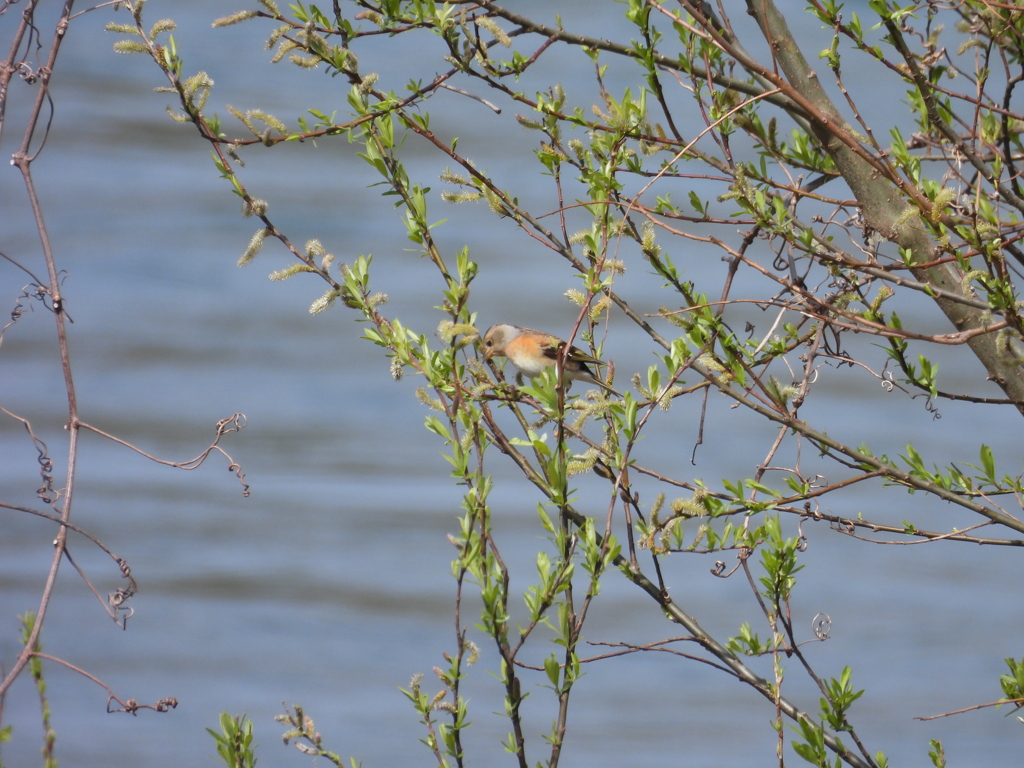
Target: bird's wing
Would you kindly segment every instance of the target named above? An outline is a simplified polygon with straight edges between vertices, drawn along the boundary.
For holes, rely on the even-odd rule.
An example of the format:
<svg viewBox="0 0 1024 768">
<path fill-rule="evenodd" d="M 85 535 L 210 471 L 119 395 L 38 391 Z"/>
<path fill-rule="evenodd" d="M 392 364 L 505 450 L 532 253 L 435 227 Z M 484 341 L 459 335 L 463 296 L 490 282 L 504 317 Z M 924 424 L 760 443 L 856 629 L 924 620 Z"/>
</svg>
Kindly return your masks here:
<svg viewBox="0 0 1024 768">
<path fill-rule="evenodd" d="M 585 352 L 574 346 L 572 346 L 569 351 L 568 358 L 569 360 L 582 363 L 592 363 L 594 364 L 603 365 L 603 362 L 599 359 Z"/>
<path fill-rule="evenodd" d="M 575 346 L 571 346 L 566 357 L 567 361 L 582 363 L 591 363 L 603 365 L 601 360 L 587 353 Z M 542 352 L 545 357 L 553 361 L 557 360 L 559 353 L 566 343 L 554 337 L 549 337 L 548 341 L 542 344 Z"/>
<path fill-rule="evenodd" d="M 557 359 L 560 350 L 564 342 L 554 337 L 548 336 L 544 341 L 540 343 L 540 349 L 544 357 L 553 361 Z"/>
</svg>

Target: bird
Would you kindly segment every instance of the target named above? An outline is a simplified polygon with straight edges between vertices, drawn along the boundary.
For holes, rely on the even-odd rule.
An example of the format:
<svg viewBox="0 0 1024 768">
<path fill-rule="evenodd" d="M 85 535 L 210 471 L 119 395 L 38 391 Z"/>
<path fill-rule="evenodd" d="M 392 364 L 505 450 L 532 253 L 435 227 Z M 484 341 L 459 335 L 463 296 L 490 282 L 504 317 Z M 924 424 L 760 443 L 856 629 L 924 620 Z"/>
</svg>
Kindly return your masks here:
<svg viewBox="0 0 1024 768">
<path fill-rule="evenodd" d="M 494 356 L 505 356 L 521 374 L 533 379 L 545 370 L 555 367 L 558 356 L 567 342 L 549 334 L 511 324 L 498 324 L 490 327 L 483 337 L 483 355 L 488 360 Z M 621 397 L 620 393 L 599 379 L 588 366 L 588 363 L 603 364 L 600 360 L 586 353 L 574 346 L 570 346 L 564 360 L 564 378 L 570 381 L 584 381 L 594 384 L 612 394 Z"/>
</svg>

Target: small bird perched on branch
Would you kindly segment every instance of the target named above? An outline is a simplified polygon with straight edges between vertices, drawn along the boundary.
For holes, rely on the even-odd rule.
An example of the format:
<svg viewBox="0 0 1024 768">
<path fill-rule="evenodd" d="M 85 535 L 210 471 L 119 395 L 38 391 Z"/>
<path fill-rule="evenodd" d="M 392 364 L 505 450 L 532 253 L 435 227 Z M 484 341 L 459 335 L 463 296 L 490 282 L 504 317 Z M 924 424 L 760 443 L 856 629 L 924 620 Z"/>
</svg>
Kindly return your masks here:
<svg viewBox="0 0 1024 768">
<path fill-rule="evenodd" d="M 488 329 L 483 340 L 484 359 L 489 359 L 494 356 L 503 356 L 510 360 L 519 373 L 531 378 L 538 376 L 546 369 L 555 367 L 558 356 L 567 343 L 558 338 L 542 332 L 510 324 L 497 324 Z M 614 395 L 622 397 L 617 391 L 599 379 L 587 365 L 589 363 L 601 365 L 601 361 L 574 346 L 570 346 L 564 360 L 564 378 L 569 381 L 582 381 L 594 384 Z"/>
</svg>

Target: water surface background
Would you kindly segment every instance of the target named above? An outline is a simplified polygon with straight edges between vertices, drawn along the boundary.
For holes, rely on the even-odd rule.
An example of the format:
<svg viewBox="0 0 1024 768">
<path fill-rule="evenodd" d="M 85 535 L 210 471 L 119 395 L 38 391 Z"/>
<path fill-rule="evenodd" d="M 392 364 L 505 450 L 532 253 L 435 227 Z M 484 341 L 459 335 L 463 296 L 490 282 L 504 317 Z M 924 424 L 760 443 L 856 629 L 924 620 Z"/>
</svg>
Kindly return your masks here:
<svg viewBox="0 0 1024 768">
<path fill-rule="evenodd" d="M 224 443 L 253 487 L 248 499 L 219 457 L 190 474 L 162 467 L 93 435 L 83 434 L 73 518 L 131 564 L 140 587 L 127 633 L 116 629 L 66 564 L 46 624 L 44 648 L 104 680 L 122 697 L 147 702 L 174 695 L 181 705 L 171 714 L 107 715 L 103 690 L 81 676 L 46 666 L 59 757 L 66 766 L 215 766 L 213 741 L 205 732 L 222 710 L 252 716 L 266 765 L 308 765 L 308 759 L 279 743 L 281 702 L 304 705 L 331 749 L 371 767 L 430 761 L 416 716 L 398 689 L 419 671 L 434 691 L 431 669 L 455 649 L 449 533 L 456 531 L 460 490 L 449 481 L 438 441 L 425 431 L 414 378 L 392 383 L 386 361 L 342 307 L 314 318 L 306 309 L 324 290 L 310 279 L 271 284 L 266 274 L 289 263 L 272 244 L 245 270 L 234 265 L 254 230 L 191 129 L 167 120 L 159 73 L 147 59 L 113 54 L 105 10 L 75 20 L 57 63 L 54 129 L 33 168 L 64 283 L 71 328 L 71 351 L 82 419 L 164 458 L 183 461 L 204 448 L 218 419 L 245 412 L 248 427 Z M 820 673 L 834 676 L 849 662 L 866 694 L 851 713 L 871 751 L 883 749 L 897 765 L 927 765 L 927 739 L 943 737 L 951 764 L 1019 765 L 1019 722 L 990 710 L 932 724 L 912 719 L 998 698 L 1004 656 L 1022 656 L 1016 551 L 963 545 L 887 547 L 854 542 L 819 525 L 804 527 L 810 544 L 794 598 L 804 636 L 816 611 L 833 617 L 832 639 L 807 650 Z M 576 690 L 564 766 L 762 766 L 773 757 L 772 707 L 719 672 L 662 653 L 592 664 Z M 270 201 L 273 221 L 297 243 L 316 237 L 343 261 L 375 254 L 374 286 L 392 297 L 386 312 L 427 333 L 439 322 L 440 279 L 404 237 L 398 215 L 351 144 L 340 138 L 247 153 L 242 178 L 253 193 Z M 432 218 L 450 220 L 436 234 L 450 255 L 465 245 L 483 268 L 473 294 L 482 326 L 505 321 L 554 329 L 569 327 L 575 312 L 561 294 L 577 283 L 534 242 L 478 206 L 450 207 L 439 201 L 441 160 L 409 141 L 408 170 L 430 193 Z M 941 405 L 941 420 L 870 379 L 832 375 L 825 398 L 804 408 L 835 436 L 896 455 L 910 439 L 933 456 L 974 462 L 982 439 L 992 445 L 1005 472 L 1020 471 L 1019 424 L 1012 412 Z M 262 108 L 290 122 L 309 107 L 345 115 L 346 83 L 267 64 L 258 23 L 210 31 L 209 21 L 239 8 L 234 2 L 150 2 L 149 19 L 173 16 L 187 72 L 206 69 L 217 82 L 209 109 Z M 774 436 L 713 398 L 696 468 L 685 469 L 697 434 L 699 403 L 683 401 L 650 431 L 644 455 L 655 468 L 709 480 L 746 477 Z M 65 460 L 63 389 L 51 316 L 38 305 L 5 335 L 0 355 L 0 404 L 31 421 L 61 469 Z M 522 157 L 538 138 L 466 98 L 444 92 L 431 100 L 432 124 L 522 200 L 552 209 L 548 184 Z M 35 607 L 50 560 L 53 527 L 41 520 L 7 513 L 0 538 L 0 656 L 8 665 L 18 651 L 15 616 Z M 719 638 L 756 615 L 746 582 L 709 576 L 714 557 L 672 557 L 664 563 L 673 596 Z M 535 553 L 545 546 L 533 489 L 495 454 L 494 515 L 503 553 L 525 588 Z M 645 642 L 682 633 L 662 620 L 656 606 L 612 573 L 589 621 L 589 641 Z M 508 730 L 495 680 L 496 654 L 478 632 L 483 657 L 465 681 L 473 716 L 465 742 L 478 765 L 507 761 L 498 743 Z M 838 514 L 924 521 L 938 529 L 974 523 L 922 498 L 864 486 L 829 507 Z M 5 164 L 0 176 L 1 250 L 44 273 L 19 175 Z M 36 460 L 20 424 L 0 420 L 0 499 L 35 506 Z M 12 766 L 38 762 L 40 724 L 32 682 L 24 675 L 5 702 L 4 719 L 16 729 L 2 756 Z M 521 3 L 544 19 L 587 6 L 573 30 L 610 37 L 622 24 L 620 3 Z M 623 382 L 652 362 L 640 336 L 614 315 L 607 347 Z M 364 70 L 393 76 L 434 51 L 437 41 L 408 37 L 401 61 L 372 42 L 363 49 Z M 593 93 L 589 60 L 553 48 L 547 65 L 576 94 Z M 640 312 L 658 311 L 659 283 L 636 261 L 618 286 Z M 70 551 L 105 593 L 120 584 L 108 559 L 73 534 Z M 548 699 L 547 707 L 529 715 L 531 760 L 542 760 L 552 696 L 538 675 L 529 704 Z M 978 389 L 979 365 L 955 355 L 942 362 L 945 389 Z M 694 280 L 724 271 L 717 251 L 672 254 Z M 14 152 L 29 89 L 17 82 L 1 154 Z M 581 510 L 603 517 L 606 501 L 598 478 L 579 477 Z M 893 92 L 864 101 L 868 119 L 893 119 L 902 95 Z M 2 306 L 12 308 L 26 275 L 0 263 Z M 791 695 L 806 709 L 817 710 L 817 696 L 790 660 Z M 828 45 L 816 21 L 793 17 L 811 53 Z M 616 93 L 636 79 L 611 72 L 608 85 Z M 774 318 L 755 317 L 762 333 Z"/>
</svg>

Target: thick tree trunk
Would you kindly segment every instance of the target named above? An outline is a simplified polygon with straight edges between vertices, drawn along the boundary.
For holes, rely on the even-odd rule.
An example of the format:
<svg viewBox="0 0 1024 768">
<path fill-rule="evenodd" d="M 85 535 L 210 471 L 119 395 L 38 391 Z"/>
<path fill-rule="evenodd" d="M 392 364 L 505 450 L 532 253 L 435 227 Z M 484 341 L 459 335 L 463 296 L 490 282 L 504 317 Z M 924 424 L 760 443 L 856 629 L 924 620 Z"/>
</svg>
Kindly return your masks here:
<svg viewBox="0 0 1024 768">
<path fill-rule="evenodd" d="M 838 130 L 849 133 L 845 121 L 820 84 L 817 73 L 807 64 L 784 18 L 772 0 L 747 0 L 748 12 L 756 19 L 787 81 L 817 109 L 810 119 L 811 129 L 833 160 L 861 207 L 866 225 L 872 230 L 912 253 L 914 263 L 927 264 L 939 257 L 939 245 L 928 231 L 918 214 L 904 215 L 909 205 L 913 205 L 891 181 L 883 177 L 875 167 L 836 134 Z M 1009 398 L 1017 402 L 1018 411 L 1024 414 L 1024 379 L 1020 363 L 1010 346 L 999 342 L 997 331 L 973 336 L 966 342 L 988 371 L 988 378 L 1000 386 Z M 960 333 L 993 325 L 992 313 L 945 298 L 932 298 Z M 916 280 L 966 298 L 961 275 L 953 264 L 912 268 Z"/>
</svg>

